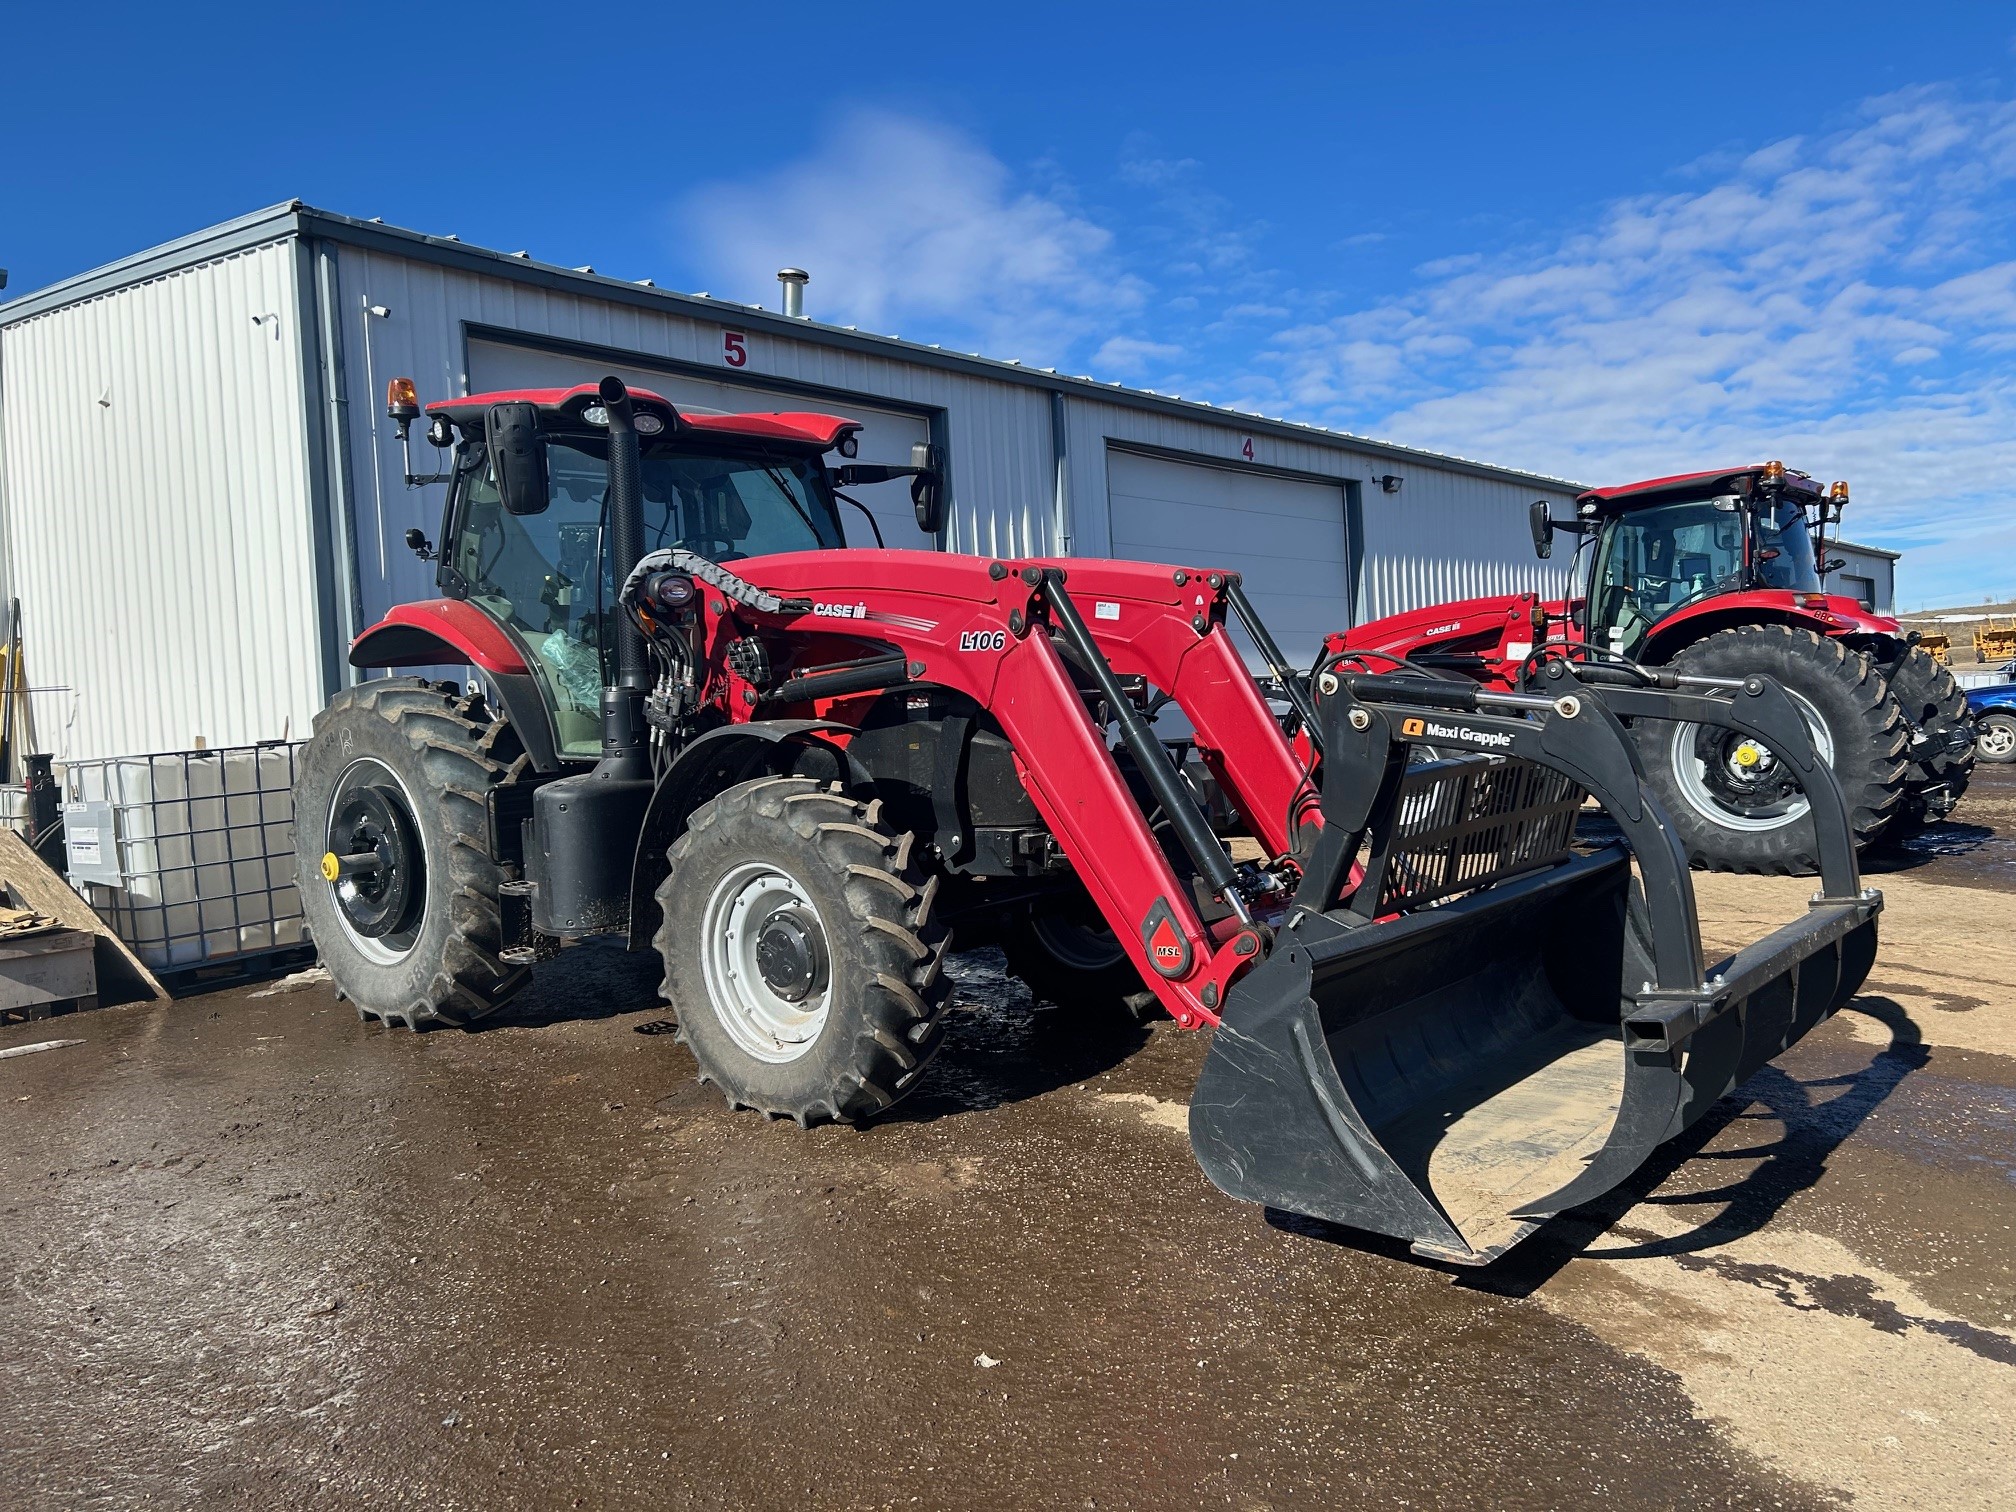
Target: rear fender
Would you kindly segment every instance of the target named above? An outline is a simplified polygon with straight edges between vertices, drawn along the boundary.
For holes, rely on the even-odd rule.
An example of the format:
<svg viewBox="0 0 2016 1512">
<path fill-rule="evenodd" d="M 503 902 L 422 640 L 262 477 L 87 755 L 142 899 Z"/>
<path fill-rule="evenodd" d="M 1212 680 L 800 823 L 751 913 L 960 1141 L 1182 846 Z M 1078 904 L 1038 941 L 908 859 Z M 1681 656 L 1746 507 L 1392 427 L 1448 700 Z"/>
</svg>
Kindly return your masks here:
<svg viewBox="0 0 2016 1512">
<path fill-rule="evenodd" d="M 1648 638 L 1640 660 L 1650 664 L 1667 664 L 1678 652 L 1720 631 L 1762 624 L 1777 624 L 1810 631 L 1824 638 L 1849 640 L 1883 658 L 1886 640 L 1902 644 L 1902 633 L 1896 621 L 1866 613 L 1852 600 L 1832 596 L 1826 609 L 1808 609 L 1798 604 L 1791 593 L 1773 590 L 1719 596 L 1680 610 L 1659 623 Z"/>
<path fill-rule="evenodd" d="M 808 737 L 820 732 L 849 736 L 858 733 L 853 726 L 825 720 L 794 719 L 745 722 L 716 728 L 691 741 L 676 756 L 655 789 L 644 814 L 633 860 L 630 889 L 628 949 L 648 949 L 656 929 L 655 892 L 669 871 L 666 853 L 698 806 L 733 784 L 777 772 L 789 746 L 812 746 Z M 835 759 L 831 774 L 853 791 L 866 787 L 867 777 L 841 744 L 815 742 Z"/>
<path fill-rule="evenodd" d="M 557 772 L 561 767 L 550 713 L 522 642 L 506 627 L 474 605 L 458 600 L 429 600 L 393 606 L 384 619 L 356 638 L 348 655 L 352 665 L 361 668 L 408 668 L 458 664 L 473 665 L 482 671 L 537 772 Z"/>
</svg>

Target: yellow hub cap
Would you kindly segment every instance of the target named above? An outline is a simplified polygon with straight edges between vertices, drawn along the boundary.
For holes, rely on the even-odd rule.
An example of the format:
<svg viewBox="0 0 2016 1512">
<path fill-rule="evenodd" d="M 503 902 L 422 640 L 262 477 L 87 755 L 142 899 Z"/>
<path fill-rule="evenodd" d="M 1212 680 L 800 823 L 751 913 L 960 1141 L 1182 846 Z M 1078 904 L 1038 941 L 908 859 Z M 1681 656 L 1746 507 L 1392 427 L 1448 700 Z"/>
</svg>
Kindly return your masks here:
<svg viewBox="0 0 2016 1512">
<path fill-rule="evenodd" d="M 1745 741 L 1734 751 L 1734 760 L 1738 766 L 1747 770 L 1757 765 L 1761 759 L 1762 754 L 1759 748 L 1749 741 Z"/>
<path fill-rule="evenodd" d="M 324 854 L 320 861 L 320 870 L 323 877 L 332 884 L 340 878 L 340 866 L 339 857 L 332 851 Z"/>
</svg>

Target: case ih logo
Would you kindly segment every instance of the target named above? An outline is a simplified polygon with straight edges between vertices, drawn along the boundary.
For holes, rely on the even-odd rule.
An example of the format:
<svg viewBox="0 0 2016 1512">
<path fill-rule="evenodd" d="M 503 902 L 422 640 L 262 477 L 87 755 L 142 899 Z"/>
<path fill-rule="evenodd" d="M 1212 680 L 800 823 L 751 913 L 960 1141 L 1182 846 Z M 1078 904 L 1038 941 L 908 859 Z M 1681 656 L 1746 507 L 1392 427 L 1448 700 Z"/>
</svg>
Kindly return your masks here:
<svg viewBox="0 0 2016 1512">
<path fill-rule="evenodd" d="M 849 604 L 835 604 L 814 602 L 812 611 L 816 617 L 827 617 L 849 619 L 865 619 L 869 615 L 865 603 Z"/>
<path fill-rule="evenodd" d="M 1424 734 L 1431 739 L 1458 741 L 1481 748 L 1494 749 L 1509 747 L 1513 741 L 1513 735 L 1505 732 L 1472 729 L 1468 726 L 1443 724 L 1419 720 L 1408 720 L 1403 725 L 1403 734 Z"/>
</svg>

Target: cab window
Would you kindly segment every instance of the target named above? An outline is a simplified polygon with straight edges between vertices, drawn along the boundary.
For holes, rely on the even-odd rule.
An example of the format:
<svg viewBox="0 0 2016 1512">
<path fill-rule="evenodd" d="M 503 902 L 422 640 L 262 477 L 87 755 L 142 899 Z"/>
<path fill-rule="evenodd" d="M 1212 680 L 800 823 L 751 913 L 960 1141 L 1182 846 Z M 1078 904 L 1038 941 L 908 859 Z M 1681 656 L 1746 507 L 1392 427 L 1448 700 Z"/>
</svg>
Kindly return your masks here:
<svg viewBox="0 0 2016 1512">
<path fill-rule="evenodd" d="M 559 745 L 567 756 L 593 756 L 600 745 L 600 697 L 614 652 L 615 584 L 607 553 L 606 442 L 597 436 L 548 440 L 551 507 L 536 515 L 515 516 L 504 512 L 481 445 L 464 450 L 458 529 L 448 563 L 462 579 L 467 596 L 516 630 L 530 649 L 554 714 Z M 841 532 L 814 459 L 800 455 L 696 455 L 660 448 L 642 457 L 644 548 L 685 548 L 719 563 L 788 551 L 839 547 Z"/>
</svg>

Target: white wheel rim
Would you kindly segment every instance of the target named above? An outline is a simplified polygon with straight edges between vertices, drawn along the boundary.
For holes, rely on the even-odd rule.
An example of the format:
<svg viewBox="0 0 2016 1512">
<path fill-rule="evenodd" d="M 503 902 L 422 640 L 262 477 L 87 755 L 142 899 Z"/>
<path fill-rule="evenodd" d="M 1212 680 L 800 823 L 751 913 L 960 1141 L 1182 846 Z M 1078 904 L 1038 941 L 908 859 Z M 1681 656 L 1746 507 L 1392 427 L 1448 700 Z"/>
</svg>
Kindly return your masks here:
<svg viewBox="0 0 2016 1512">
<path fill-rule="evenodd" d="M 817 1042 L 828 1020 L 831 1003 L 830 972 L 802 999 L 794 1002 L 771 988 L 757 962 L 757 946 L 765 923 L 780 912 L 792 911 L 824 933 L 823 919 L 801 882 L 769 862 L 747 862 L 732 869 L 716 883 L 703 915 L 701 954 L 711 1010 L 742 1051 L 770 1065 L 793 1062 L 808 1053 Z"/>
<path fill-rule="evenodd" d="M 1766 833 L 1795 822 L 1808 812 L 1810 805 L 1803 791 L 1794 790 L 1766 813 L 1742 814 L 1732 811 L 1717 794 L 1709 781 L 1708 763 L 1696 755 L 1696 741 L 1703 727 L 1690 722 L 1676 725 L 1671 738 L 1671 766 L 1681 795 L 1695 811 L 1720 828 L 1749 833 Z M 1831 734 L 1812 703 L 1803 695 L 1787 688 L 1786 692 L 1804 720 L 1819 759 L 1831 767 L 1835 758 Z M 1748 742 L 1770 759 L 1768 749 L 1760 742 Z"/>
<path fill-rule="evenodd" d="M 343 799 L 357 787 L 366 785 L 356 779 L 367 776 L 375 784 L 387 781 L 398 790 L 420 850 L 423 870 L 434 861 L 428 852 L 423 828 L 418 821 L 418 809 L 403 779 L 386 764 L 372 757 L 356 759 L 340 774 L 333 788 L 323 833 L 328 837 Z M 331 891 L 339 895 L 335 915 L 347 940 L 362 957 L 376 965 L 393 966 L 405 960 L 414 952 L 426 920 L 425 897 L 420 898 L 420 912 L 411 929 L 389 937 L 373 937 L 356 930 L 342 905 L 341 892 L 355 883 L 345 881 L 331 885 Z"/>
<path fill-rule="evenodd" d="M 2016 751 L 2016 721 L 1998 720 L 1985 721 L 1978 732 L 1977 743 L 1982 754 L 1996 758 L 2005 757 Z"/>
</svg>

